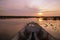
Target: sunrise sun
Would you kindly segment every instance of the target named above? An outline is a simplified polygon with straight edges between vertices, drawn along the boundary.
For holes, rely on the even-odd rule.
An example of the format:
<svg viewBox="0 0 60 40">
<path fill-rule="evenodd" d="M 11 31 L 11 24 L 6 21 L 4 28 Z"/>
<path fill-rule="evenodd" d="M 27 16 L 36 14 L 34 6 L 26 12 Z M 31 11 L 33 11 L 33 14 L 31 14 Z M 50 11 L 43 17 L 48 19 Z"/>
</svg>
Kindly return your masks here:
<svg viewBox="0 0 60 40">
<path fill-rule="evenodd" d="M 44 14 L 42 13 L 38 13 L 39 16 L 42 16 Z"/>
</svg>

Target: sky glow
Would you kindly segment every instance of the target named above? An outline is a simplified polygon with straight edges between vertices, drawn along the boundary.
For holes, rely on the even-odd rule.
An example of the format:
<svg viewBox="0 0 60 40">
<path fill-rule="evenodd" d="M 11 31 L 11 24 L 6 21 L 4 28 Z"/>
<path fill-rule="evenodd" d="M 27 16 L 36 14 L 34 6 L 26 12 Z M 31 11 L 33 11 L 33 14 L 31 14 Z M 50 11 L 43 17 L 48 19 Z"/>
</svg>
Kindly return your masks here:
<svg viewBox="0 0 60 40">
<path fill-rule="evenodd" d="M 17 15 L 15 14 L 20 15 L 22 15 L 22 13 L 29 15 L 33 14 L 33 16 L 35 12 L 36 13 L 47 11 L 60 11 L 60 0 L 0 0 L 0 15 L 8 15 L 6 14 L 11 15 Z"/>
</svg>

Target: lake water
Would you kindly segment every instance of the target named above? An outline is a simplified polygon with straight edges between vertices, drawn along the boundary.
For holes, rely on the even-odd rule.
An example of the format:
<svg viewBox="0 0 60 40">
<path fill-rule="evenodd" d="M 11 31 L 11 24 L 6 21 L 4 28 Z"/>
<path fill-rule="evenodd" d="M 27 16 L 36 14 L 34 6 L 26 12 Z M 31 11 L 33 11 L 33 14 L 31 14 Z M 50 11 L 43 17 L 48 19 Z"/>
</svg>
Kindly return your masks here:
<svg viewBox="0 0 60 40">
<path fill-rule="evenodd" d="M 60 20 L 55 20 L 57 21 L 51 20 L 49 20 L 45 21 L 47 20 L 40 21 L 36 18 L 30 18 L 26 19 L 20 18 L 22 19 L 0 19 L 0 35 L 4 35 L 3 36 L 7 35 L 8 37 L 12 37 L 13 36 L 19 31 L 24 28 L 26 24 L 33 21 L 37 23 L 48 32 L 57 39 L 60 39 Z"/>
</svg>

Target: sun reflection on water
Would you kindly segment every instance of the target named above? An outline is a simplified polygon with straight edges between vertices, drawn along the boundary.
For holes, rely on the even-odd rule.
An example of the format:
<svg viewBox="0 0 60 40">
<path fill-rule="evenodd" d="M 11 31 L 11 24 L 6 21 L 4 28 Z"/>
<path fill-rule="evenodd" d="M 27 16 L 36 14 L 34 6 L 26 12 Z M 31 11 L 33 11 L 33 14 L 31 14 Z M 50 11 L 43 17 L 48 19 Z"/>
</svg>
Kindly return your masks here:
<svg viewBox="0 0 60 40">
<path fill-rule="evenodd" d="M 43 21 L 43 18 L 39 18 L 38 21 Z"/>
</svg>

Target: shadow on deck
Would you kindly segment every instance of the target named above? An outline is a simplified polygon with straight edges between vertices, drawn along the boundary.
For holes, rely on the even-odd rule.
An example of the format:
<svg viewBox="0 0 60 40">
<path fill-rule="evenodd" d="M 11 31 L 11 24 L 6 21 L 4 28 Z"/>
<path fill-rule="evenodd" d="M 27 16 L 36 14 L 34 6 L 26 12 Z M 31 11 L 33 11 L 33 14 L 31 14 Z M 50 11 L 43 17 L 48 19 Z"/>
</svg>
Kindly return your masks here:
<svg viewBox="0 0 60 40">
<path fill-rule="evenodd" d="M 17 33 L 11 40 L 58 40 L 50 34 L 39 25 L 38 24 L 34 22 L 31 22 L 29 23 L 24 27 L 26 28 L 24 28 Z"/>
</svg>

